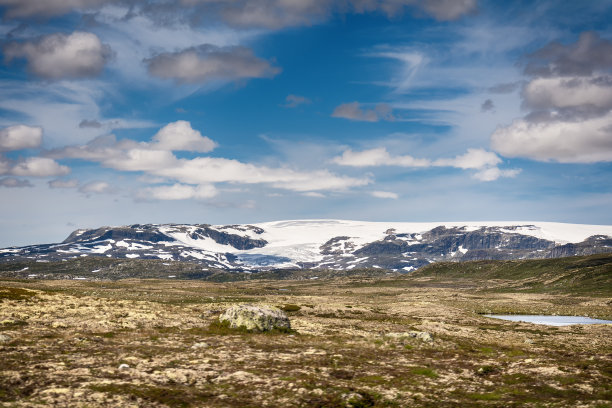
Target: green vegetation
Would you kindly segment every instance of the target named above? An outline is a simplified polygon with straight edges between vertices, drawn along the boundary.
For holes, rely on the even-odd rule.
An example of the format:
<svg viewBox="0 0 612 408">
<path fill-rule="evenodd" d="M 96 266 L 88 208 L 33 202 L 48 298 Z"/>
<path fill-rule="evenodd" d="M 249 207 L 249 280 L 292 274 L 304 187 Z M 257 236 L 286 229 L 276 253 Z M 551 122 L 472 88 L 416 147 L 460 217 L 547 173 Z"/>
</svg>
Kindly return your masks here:
<svg viewBox="0 0 612 408">
<path fill-rule="evenodd" d="M 412 273 L 409 278 L 430 278 L 436 281 L 457 281 L 468 282 L 473 285 L 482 282 L 488 282 L 489 290 L 508 291 L 521 291 L 543 293 L 558 293 L 581 294 L 592 296 L 612 296 L 612 254 L 599 254 L 597 255 L 547 259 L 511 261 L 478 261 L 457 263 L 445 262 L 431 264 Z"/>
</svg>

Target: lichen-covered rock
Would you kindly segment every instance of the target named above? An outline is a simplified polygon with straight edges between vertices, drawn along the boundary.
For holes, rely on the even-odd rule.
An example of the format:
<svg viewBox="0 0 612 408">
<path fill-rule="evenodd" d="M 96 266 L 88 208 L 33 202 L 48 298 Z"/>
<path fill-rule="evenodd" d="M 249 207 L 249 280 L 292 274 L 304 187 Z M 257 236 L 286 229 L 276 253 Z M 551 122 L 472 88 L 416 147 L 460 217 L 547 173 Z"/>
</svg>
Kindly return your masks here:
<svg viewBox="0 0 612 408">
<path fill-rule="evenodd" d="M 387 333 L 386 336 L 391 338 L 395 338 L 401 341 L 408 338 L 414 338 L 420 340 L 424 342 L 429 343 L 433 342 L 433 337 L 430 333 L 422 331 L 407 331 L 409 332 L 395 333 Z"/>
<path fill-rule="evenodd" d="M 263 307 L 245 304 L 233 306 L 227 309 L 219 318 L 219 322 L 228 322 L 231 328 L 236 328 L 243 327 L 248 330 L 261 331 L 267 331 L 275 329 L 290 330 L 290 323 L 289 319 L 285 313 L 279 309 L 272 307 Z"/>
</svg>

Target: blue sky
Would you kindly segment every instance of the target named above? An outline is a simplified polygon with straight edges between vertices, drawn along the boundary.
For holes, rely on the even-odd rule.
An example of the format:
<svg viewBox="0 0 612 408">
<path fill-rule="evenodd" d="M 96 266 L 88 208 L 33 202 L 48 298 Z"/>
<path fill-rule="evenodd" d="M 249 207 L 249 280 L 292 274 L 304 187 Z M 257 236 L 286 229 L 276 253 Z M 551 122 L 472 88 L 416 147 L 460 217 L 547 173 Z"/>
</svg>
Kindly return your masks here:
<svg viewBox="0 0 612 408">
<path fill-rule="evenodd" d="M 612 2 L 590 2 L 451 0 L 185 0 L 0 0 L 0 196 L 0 246 L 62 241 L 75 228 L 142 223 L 252 223 L 279 219 L 336 218 L 383 221 L 547 221 L 612 224 Z"/>
</svg>

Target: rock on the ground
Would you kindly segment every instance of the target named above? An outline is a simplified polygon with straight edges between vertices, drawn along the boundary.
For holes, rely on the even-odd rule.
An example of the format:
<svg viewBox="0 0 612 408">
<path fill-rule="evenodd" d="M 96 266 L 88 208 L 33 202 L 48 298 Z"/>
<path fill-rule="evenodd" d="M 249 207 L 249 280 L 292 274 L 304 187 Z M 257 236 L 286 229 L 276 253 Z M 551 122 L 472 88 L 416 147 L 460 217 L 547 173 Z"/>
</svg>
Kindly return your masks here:
<svg viewBox="0 0 612 408">
<path fill-rule="evenodd" d="M 7 335 L 1 334 L 0 335 L 0 343 L 4 343 L 9 342 L 11 341 L 11 337 Z"/>
<path fill-rule="evenodd" d="M 290 323 L 289 319 L 285 313 L 279 309 L 272 307 L 265 307 L 250 305 L 237 305 L 229 308 L 218 318 L 220 322 L 228 321 L 231 328 L 235 328 L 244 327 L 248 330 L 263 331 L 267 331 L 275 329 L 290 329 Z"/>
<path fill-rule="evenodd" d="M 433 342 L 433 336 L 429 332 L 419 331 L 407 331 L 409 332 L 395 333 L 387 333 L 386 336 L 389 337 L 396 338 L 400 340 L 408 338 L 415 338 L 424 342 L 428 343 Z"/>
</svg>

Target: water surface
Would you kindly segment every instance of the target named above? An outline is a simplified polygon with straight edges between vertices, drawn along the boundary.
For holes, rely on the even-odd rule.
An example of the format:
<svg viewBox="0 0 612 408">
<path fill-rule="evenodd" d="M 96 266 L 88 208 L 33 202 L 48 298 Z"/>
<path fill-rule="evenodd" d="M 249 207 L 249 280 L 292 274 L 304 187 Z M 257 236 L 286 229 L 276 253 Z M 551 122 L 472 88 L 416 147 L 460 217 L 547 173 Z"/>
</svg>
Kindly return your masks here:
<svg viewBox="0 0 612 408">
<path fill-rule="evenodd" d="M 525 322 L 537 324 L 556 326 L 563 326 L 577 324 L 601 324 L 612 323 L 612 320 L 603 320 L 580 316 L 561 316 L 539 315 L 484 315 L 488 317 L 505 320 Z"/>
</svg>

